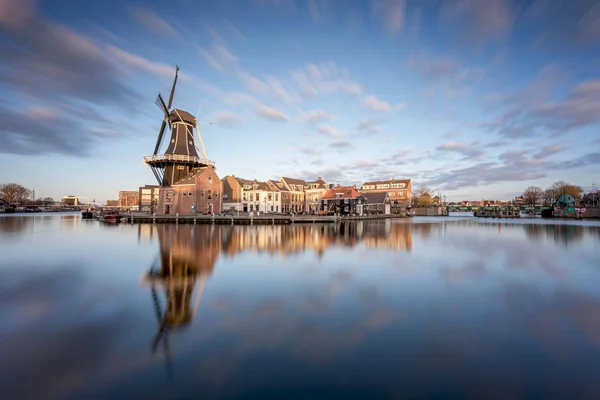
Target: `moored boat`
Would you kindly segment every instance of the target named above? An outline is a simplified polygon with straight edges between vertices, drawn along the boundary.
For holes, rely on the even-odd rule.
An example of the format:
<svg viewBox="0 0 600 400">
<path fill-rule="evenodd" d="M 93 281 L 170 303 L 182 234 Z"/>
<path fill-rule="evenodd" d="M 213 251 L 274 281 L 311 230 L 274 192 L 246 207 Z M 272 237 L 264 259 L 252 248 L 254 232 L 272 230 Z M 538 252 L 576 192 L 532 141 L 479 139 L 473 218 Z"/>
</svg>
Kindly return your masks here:
<svg viewBox="0 0 600 400">
<path fill-rule="evenodd" d="M 107 223 L 119 223 L 121 220 L 122 216 L 119 214 L 105 214 L 98 217 L 98 219 L 99 221 Z"/>
</svg>

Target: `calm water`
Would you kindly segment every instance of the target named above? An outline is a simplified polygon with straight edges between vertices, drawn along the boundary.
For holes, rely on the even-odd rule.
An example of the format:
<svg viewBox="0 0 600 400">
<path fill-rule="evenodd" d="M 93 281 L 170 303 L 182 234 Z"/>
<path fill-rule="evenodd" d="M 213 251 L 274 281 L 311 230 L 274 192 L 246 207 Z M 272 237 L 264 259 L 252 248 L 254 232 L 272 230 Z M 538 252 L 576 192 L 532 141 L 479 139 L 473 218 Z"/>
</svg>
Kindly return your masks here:
<svg viewBox="0 0 600 400">
<path fill-rule="evenodd" d="M 102 225 L 71 215 L 38 215 L 34 217 L 0 216 L 0 337 L 0 389 L 2 398 L 248 398 L 267 399 L 460 397 L 483 398 L 600 398 L 600 223 L 578 222 L 562 225 L 540 220 L 503 221 L 450 218 L 430 218 L 321 225 L 271 226 Z"/>
</svg>

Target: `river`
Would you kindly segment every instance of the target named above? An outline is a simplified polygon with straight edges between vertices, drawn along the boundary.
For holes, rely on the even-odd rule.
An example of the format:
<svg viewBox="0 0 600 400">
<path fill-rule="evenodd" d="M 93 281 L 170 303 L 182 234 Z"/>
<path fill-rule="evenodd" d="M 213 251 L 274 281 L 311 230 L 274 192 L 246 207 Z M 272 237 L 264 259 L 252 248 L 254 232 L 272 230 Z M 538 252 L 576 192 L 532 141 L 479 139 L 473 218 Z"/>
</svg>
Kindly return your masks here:
<svg viewBox="0 0 600 400">
<path fill-rule="evenodd" d="M 0 337 L 0 392 L 3 398 L 138 398 L 375 399 L 472 397 L 477 398 L 600 398 L 600 222 L 519 219 L 515 220 L 429 217 L 331 224 L 273 226 L 187 225 L 108 225 L 80 219 L 79 215 L 1 215 L 0 220 Z"/>
</svg>

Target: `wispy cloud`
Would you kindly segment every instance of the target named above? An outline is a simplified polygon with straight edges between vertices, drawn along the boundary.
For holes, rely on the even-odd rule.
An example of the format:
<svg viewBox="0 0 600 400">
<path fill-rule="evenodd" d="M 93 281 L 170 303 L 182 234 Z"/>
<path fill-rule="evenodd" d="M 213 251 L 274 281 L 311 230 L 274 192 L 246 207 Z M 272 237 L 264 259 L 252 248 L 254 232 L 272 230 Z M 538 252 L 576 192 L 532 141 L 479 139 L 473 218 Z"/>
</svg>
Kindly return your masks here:
<svg viewBox="0 0 600 400">
<path fill-rule="evenodd" d="M 354 148 L 354 145 L 350 142 L 346 140 L 340 140 L 333 142 L 329 145 L 332 147 L 339 149 L 345 149 Z"/>
<path fill-rule="evenodd" d="M 361 133 L 374 134 L 379 133 L 381 129 L 378 125 L 378 121 L 372 118 L 368 118 L 366 119 L 361 121 L 356 125 L 355 130 Z"/>
<path fill-rule="evenodd" d="M 174 27 L 147 7 L 135 6 L 132 5 L 128 7 L 131 13 L 136 20 L 145 26 L 149 30 L 159 34 L 174 38 L 180 38 L 181 36 Z"/>
<path fill-rule="evenodd" d="M 333 115 L 328 113 L 323 110 L 313 110 L 311 111 L 303 112 L 300 118 L 301 121 L 310 123 L 314 123 L 326 120 L 333 119 L 334 117 Z"/>
<path fill-rule="evenodd" d="M 334 138 L 341 137 L 342 135 L 340 131 L 336 129 L 329 125 L 325 125 L 317 127 L 317 131 L 329 137 Z"/>
<path fill-rule="evenodd" d="M 210 121 L 215 124 L 228 127 L 232 127 L 236 125 L 242 121 L 242 118 L 234 112 L 227 110 L 222 110 L 215 113 L 211 118 L 210 116 Z"/>
<path fill-rule="evenodd" d="M 440 11 L 440 18 L 449 25 L 450 29 L 459 31 L 463 38 L 470 43 L 481 44 L 490 39 L 507 36 L 510 32 L 516 20 L 518 12 L 513 6 L 514 2 L 511 0 L 488 0 L 484 1 L 474 0 L 448 0 L 443 2 Z"/>
<path fill-rule="evenodd" d="M 379 112 L 385 112 L 393 110 L 402 110 L 406 107 L 405 103 L 399 103 L 395 105 L 392 105 L 386 101 L 380 100 L 377 96 L 373 95 L 369 95 L 365 97 L 363 103 L 364 107 L 372 111 Z"/>
<path fill-rule="evenodd" d="M 237 60 L 236 56 L 230 51 L 224 43 L 214 42 L 208 50 L 198 46 L 198 51 L 207 64 L 219 71 L 224 72 L 232 70 L 236 66 Z"/>
<path fill-rule="evenodd" d="M 403 28 L 405 21 L 406 4 L 405 0 L 372 0 L 371 4 L 374 15 L 378 18 L 383 21 L 383 24 L 387 33 L 391 35 L 395 35 Z"/>
<path fill-rule="evenodd" d="M 467 159 L 473 158 L 476 159 L 482 157 L 485 153 L 482 148 L 480 144 L 476 142 L 469 143 L 459 142 L 446 142 L 436 148 L 436 150 L 442 152 L 446 152 L 457 153 L 463 155 Z"/>
<path fill-rule="evenodd" d="M 260 117 L 266 119 L 274 121 L 288 121 L 289 117 L 284 113 L 278 110 L 276 110 L 266 106 L 261 106 L 256 110 L 256 114 Z"/>
</svg>

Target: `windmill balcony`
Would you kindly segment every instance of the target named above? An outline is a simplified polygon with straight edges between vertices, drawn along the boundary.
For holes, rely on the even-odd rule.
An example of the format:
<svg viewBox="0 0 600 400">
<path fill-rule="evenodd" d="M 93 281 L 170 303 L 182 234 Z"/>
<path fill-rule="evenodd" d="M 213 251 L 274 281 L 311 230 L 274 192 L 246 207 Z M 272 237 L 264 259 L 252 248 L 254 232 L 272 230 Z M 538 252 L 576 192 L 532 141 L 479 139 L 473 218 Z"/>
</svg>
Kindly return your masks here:
<svg viewBox="0 0 600 400">
<path fill-rule="evenodd" d="M 143 157 L 145 163 L 149 164 L 165 162 L 174 162 L 196 164 L 201 164 L 206 165 L 215 166 L 215 162 L 197 156 L 193 156 L 178 154 L 156 154 L 158 155 L 147 156 Z"/>
</svg>

